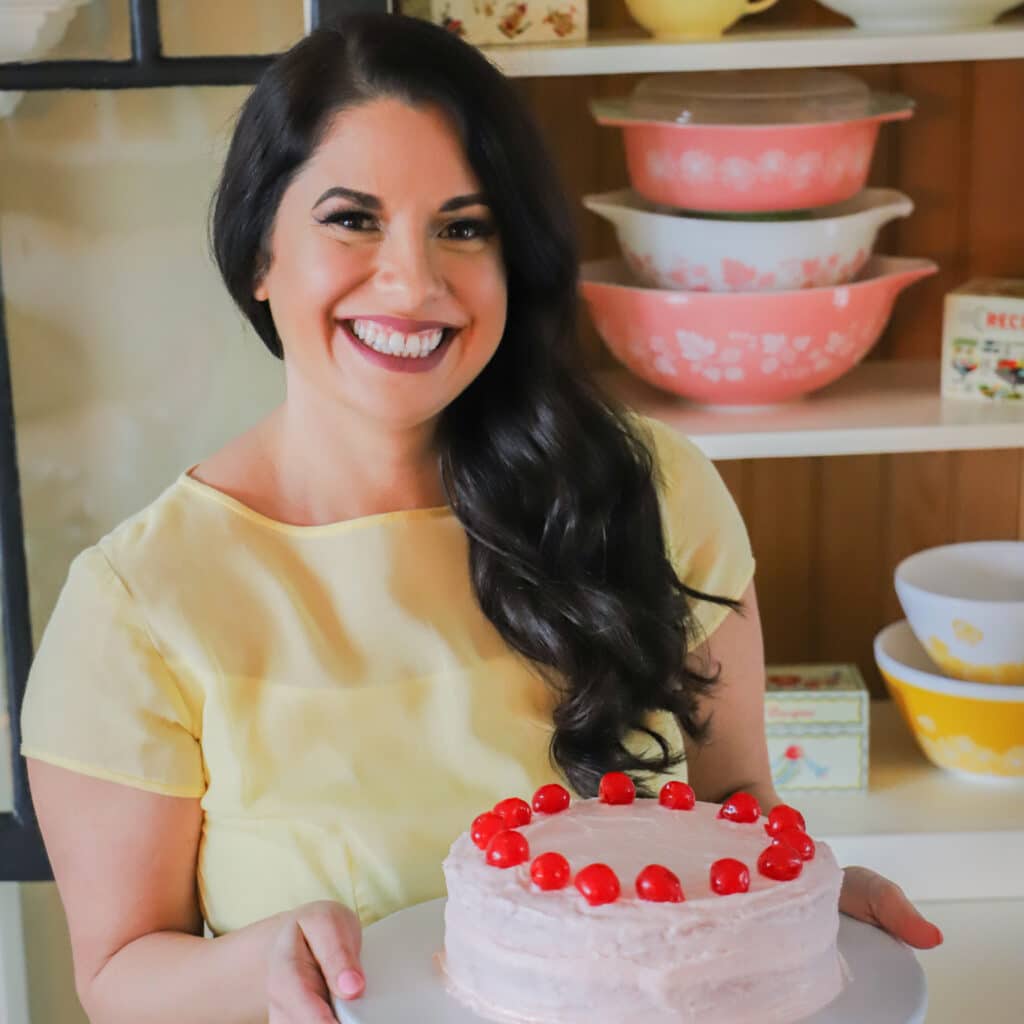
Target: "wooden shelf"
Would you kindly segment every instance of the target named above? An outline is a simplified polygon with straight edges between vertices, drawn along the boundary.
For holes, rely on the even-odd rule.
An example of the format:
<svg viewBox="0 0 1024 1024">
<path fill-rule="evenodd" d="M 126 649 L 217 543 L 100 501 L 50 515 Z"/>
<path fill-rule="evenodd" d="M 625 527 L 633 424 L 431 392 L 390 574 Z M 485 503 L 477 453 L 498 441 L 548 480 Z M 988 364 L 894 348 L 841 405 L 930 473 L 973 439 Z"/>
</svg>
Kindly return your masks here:
<svg viewBox="0 0 1024 1024">
<path fill-rule="evenodd" d="M 1024 448 L 1024 401 L 1000 404 L 941 398 L 939 390 L 939 363 L 874 361 L 859 365 L 833 385 L 796 402 L 754 409 L 708 408 L 653 388 L 622 369 L 598 374 L 601 385 L 614 396 L 637 411 L 663 421 L 693 440 L 710 457 L 716 460 L 1013 448 Z"/>
<path fill-rule="evenodd" d="M 516 44 L 488 46 L 480 48 L 505 74 L 514 77 L 568 76 L 732 69 L 906 64 L 951 61 L 979 61 L 1024 58 L 1024 17 L 1014 16 L 992 26 L 968 30 L 889 34 L 867 32 L 854 27 L 819 29 L 811 28 L 763 29 L 753 21 L 739 25 L 719 40 L 674 42 L 655 40 L 642 31 L 593 31 L 589 39 L 580 43 Z"/>
</svg>

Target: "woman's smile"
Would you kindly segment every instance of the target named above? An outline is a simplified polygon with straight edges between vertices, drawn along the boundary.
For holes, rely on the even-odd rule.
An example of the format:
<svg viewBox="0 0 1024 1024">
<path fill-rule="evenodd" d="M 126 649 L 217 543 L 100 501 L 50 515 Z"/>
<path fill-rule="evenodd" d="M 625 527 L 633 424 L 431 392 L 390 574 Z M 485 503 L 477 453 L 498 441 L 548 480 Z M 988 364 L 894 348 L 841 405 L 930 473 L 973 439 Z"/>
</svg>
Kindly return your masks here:
<svg viewBox="0 0 1024 1024">
<path fill-rule="evenodd" d="M 376 365 L 399 372 L 425 372 L 435 367 L 443 359 L 451 341 L 460 329 L 449 326 L 412 325 L 419 329 L 406 331 L 398 330 L 396 318 L 360 318 L 339 321 L 340 330 L 364 356 Z"/>
</svg>

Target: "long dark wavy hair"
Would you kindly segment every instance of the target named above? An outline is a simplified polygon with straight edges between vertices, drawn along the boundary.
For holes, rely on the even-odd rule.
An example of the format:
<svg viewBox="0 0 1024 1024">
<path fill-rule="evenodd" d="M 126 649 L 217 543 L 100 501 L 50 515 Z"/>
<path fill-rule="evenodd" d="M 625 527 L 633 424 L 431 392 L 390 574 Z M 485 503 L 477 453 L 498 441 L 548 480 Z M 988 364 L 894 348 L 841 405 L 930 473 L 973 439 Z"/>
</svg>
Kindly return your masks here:
<svg viewBox="0 0 1024 1024">
<path fill-rule="evenodd" d="M 668 711 L 695 740 L 704 737 L 708 723 L 697 714 L 697 699 L 716 679 L 688 663 L 687 649 L 701 638 L 689 602 L 695 597 L 737 607 L 736 603 L 692 590 L 679 580 L 666 554 L 652 453 L 633 421 L 597 391 L 580 360 L 576 336 L 578 257 L 570 208 L 542 138 L 512 86 L 478 50 L 429 22 L 398 15 L 350 15 L 305 37 L 266 70 L 240 112 L 211 211 L 211 245 L 227 288 L 272 354 L 284 355 L 268 304 L 253 298 L 253 286 L 266 266 L 272 222 L 285 188 L 314 151 L 335 113 L 381 96 L 439 108 L 449 115 L 496 218 L 509 293 L 507 324 L 496 353 L 476 379 L 442 413 L 437 437 L 448 502 L 468 535 L 471 578 L 481 609 L 511 647 L 525 656 L 557 692 L 550 756 L 579 795 L 594 795 L 604 771 L 632 772 L 644 793 L 643 776 L 668 771 L 684 756 L 648 724 L 650 712 Z M 636 731 L 651 737 L 644 752 L 631 752 L 625 740 Z"/>
</svg>

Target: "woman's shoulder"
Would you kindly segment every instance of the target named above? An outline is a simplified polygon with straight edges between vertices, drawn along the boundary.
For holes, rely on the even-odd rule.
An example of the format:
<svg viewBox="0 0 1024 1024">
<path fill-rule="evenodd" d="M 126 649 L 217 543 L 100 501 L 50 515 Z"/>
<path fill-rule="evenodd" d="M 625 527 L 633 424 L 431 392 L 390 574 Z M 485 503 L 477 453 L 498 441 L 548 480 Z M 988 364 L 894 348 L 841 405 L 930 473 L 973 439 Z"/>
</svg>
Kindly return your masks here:
<svg viewBox="0 0 1024 1024">
<path fill-rule="evenodd" d="M 628 412 L 627 419 L 634 432 L 647 446 L 653 457 L 660 490 L 666 492 L 689 485 L 704 483 L 717 479 L 719 475 L 710 458 L 687 436 L 663 421 L 635 412 Z"/>
</svg>

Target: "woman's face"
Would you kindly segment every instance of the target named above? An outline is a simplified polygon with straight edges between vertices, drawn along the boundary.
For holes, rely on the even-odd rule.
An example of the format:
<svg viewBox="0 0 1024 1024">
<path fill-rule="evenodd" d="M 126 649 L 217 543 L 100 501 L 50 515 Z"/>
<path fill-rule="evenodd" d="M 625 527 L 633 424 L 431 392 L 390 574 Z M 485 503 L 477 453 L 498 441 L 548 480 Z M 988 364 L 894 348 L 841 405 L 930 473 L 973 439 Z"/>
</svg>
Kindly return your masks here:
<svg viewBox="0 0 1024 1024">
<path fill-rule="evenodd" d="M 258 300 L 268 300 L 284 348 L 290 400 L 299 395 L 329 399 L 389 427 L 408 427 L 430 422 L 479 374 L 496 350 L 505 326 L 507 292 L 501 251 L 492 216 L 454 130 L 442 112 L 389 98 L 374 100 L 338 114 L 330 124 L 319 147 L 286 189 L 276 215 L 270 242 L 270 264 L 253 292 Z"/>
</svg>

